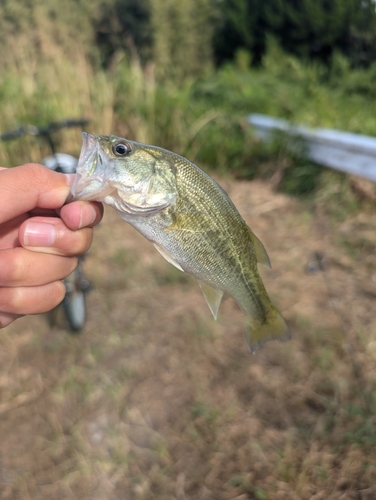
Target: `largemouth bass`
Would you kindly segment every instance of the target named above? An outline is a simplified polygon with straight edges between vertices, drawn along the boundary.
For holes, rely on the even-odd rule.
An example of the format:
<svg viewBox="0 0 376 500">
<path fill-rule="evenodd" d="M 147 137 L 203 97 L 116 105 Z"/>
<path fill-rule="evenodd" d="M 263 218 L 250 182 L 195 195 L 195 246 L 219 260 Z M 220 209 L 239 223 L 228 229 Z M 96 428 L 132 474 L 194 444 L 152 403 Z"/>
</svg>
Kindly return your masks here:
<svg viewBox="0 0 376 500">
<path fill-rule="evenodd" d="M 180 270 L 191 274 L 197 279 L 213 315 L 216 319 L 223 293 L 227 292 L 237 303 L 246 315 L 246 339 L 252 353 L 265 342 L 274 339 L 284 340 L 290 338 L 290 332 L 280 313 L 270 301 L 257 269 L 257 262 L 270 266 L 269 259 L 261 242 L 247 225 L 226 193 L 214 180 L 193 163 L 173 152 L 157 147 L 135 142 L 114 136 L 94 136 L 83 132 L 83 144 L 76 175 L 69 200 L 91 200 L 100 201 L 114 208 L 122 218 L 134 227 L 153 244 L 163 257 Z"/>
</svg>

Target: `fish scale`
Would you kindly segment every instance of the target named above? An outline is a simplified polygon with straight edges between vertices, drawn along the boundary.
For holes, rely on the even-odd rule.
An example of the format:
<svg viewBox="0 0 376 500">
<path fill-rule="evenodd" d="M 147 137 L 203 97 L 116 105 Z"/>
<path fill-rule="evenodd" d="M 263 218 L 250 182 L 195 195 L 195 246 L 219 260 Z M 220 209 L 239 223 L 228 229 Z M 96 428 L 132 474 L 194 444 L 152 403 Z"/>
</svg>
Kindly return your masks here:
<svg viewBox="0 0 376 500">
<path fill-rule="evenodd" d="M 262 244 L 246 224 L 228 195 L 215 181 L 195 164 L 171 151 L 113 136 L 94 136 L 83 132 L 83 145 L 77 170 L 76 178 L 71 190 L 71 200 L 94 200 L 106 203 L 116 209 L 120 216 L 148 239 L 167 260 L 181 270 L 190 273 L 198 280 L 207 302 L 215 318 L 224 292 L 228 293 L 244 312 L 246 321 L 246 339 L 252 353 L 266 341 L 275 339 L 284 340 L 290 337 L 290 332 L 283 318 L 269 298 L 257 269 L 257 262 L 271 266 L 268 257 Z"/>
<path fill-rule="evenodd" d="M 208 219 L 203 218 L 203 222 L 209 221 L 213 227 L 208 227 L 207 223 L 202 227 L 198 226 L 198 234 L 202 235 L 196 247 L 201 247 L 203 239 L 210 244 L 208 253 L 214 258 L 210 263 L 204 260 L 200 260 L 203 266 L 198 273 L 196 277 L 223 289 L 232 295 L 246 313 L 253 309 L 252 304 L 261 310 L 263 309 L 261 295 L 266 292 L 258 275 L 256 266 L 256 260 L 252 242 L 248 236 L 244 237 L 244 229 L 249 229 L 228 196 L 216 182 L 200 170 L 193 163 L 183 160 L 175 162 L 176 168 L 177 186 L 181 184 L 184 188 L 177 199 L 176 212 L 188 213 L 193 208 L 199 213 L 207 215 Z M 250 290 L 253 297 L 259 296 L 257 301 L 250 302 L 246 299 Z M 229 283 L 228 276 L 233 273 L 240 278 Z M 186 243 L 187 247 L 192 246 L 195 238 L 191 235 Z M 257 278 L 257 286 L 255 291 L 248 285 Z M 215 232 L 215 237 L 207 238 L 209 231 Z M 191 199 L 186 196 L 185 192 L 194 193 Z M 185 182 L 179 182 L 182 177 Z M 251 273 L 246 271 L 251 269 Z M 200 274 L 205 272 L 205 276 Z"/>
</svg>

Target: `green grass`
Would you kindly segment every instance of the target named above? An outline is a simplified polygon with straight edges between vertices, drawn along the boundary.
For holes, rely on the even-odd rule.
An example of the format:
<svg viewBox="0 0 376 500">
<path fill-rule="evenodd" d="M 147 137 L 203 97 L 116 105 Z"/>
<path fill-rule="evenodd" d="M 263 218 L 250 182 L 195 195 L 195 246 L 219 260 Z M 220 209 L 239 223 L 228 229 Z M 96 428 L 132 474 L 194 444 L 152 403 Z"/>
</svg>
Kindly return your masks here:
<svg viewBox="0 0 376 500">
<path fill-rule="evenodd" d="M 160 145 L 184 155 L 206 168 L 223 174 L 229 172 L 244 178 L 264 177 L 281 176 L 278 186 L 288 193 L 306 195 L 319 190 L 322 185 L 338 185 L 347 193 L 345 177 L 340 174 L 326 175 L 325 171 L 302 158 L 302 148 L 297 144 L 294 154 L 286 152 L 286 137 L 279 136 L 270 145 L 264 145 L 254 138 L 252 130 L 244 118 L 253 111 L 284 118 L 298 124 L 333 128 L 376 136 L 376 105 L 370 93 L 354 83 L 364 81 L 366 85 L 373 80 L 374 69 L 354 72 L 344 64 L 331 72 L 313 64 L 309 65 L 283 53 L 271 42 L 263 68 L 249 70 L 243 65 L 230 65 L 208 73 L 197 81 L 187 78 L 177 85 L 172 81 L 167 85 L 158 81 L 152 67 L 142 67 L 136 62 L 129 62 L 125 56 L 119 57 L 107 72 L 99 67 L 95 58 L 90 58 L 72 42 L 71 52 L 64 51 L 57 45 L 52 52 L 24 58 L 21 52 L 15 52 L 15 58 L 23 64 L 5 65 L 0 78 L 0 95 L 4 103 L 0 120 L 0 131 L 5 131 L 24 123 L 42 124 L 70 116 L 85 116 L 91 119 L 89 130 L 97 134 L 113 133 L 143 142 Z M 49 151 L 43 141 L 28 137 L 11 143 L 0 144 L 0 164 L 10 166 L 29 161 L 37 161 Z M 60 137 L 60 150 L 78 154 L 81 144 L 79 130 L 63 132 Z"/>
</svg>

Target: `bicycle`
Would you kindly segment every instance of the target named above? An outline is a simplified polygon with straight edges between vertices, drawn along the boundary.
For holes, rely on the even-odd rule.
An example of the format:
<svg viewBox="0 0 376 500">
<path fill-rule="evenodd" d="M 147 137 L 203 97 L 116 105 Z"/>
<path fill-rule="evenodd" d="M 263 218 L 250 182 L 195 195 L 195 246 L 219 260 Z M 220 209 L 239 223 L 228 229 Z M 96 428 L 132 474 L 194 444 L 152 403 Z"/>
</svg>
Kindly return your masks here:
<svg viewBox="0 0 376 500">
<path fill-rule="evenodd" d="M 68 119 L 58 122 L 52 122 L 44 127 L 39 127 L 32 125 L 24 125 L 14 130 L 0 134 L 0 140 L 5 141 L 22 138 L 24 135 L 39 136 L 43 138 L 48 144 L 51 151 L 51 155 L 45 157 L 40 161 L 46 167 L 57 172 L 66 173 L 75 173 L 78 162 L 78 159 L 71 155 L 57 152 L 54 133 L 64 128 L 79 127 L 83 130 L 83 128 L 89 121 L 84 118 L 78 119 Z M 85 256 L 81 255 L 78 259 L 78 264 L 76 268 L 68 277 L 63 280 L 66 290 L 65 296 L 62 302 L 63 309 L 71 331 L 77 333 L 82 330 L 86 320 L 86 301 L 85 296 L 91 287 L 90 283 L 84 274 L 82 264 Z M 55 323 L 52 319 L 53 313 L 50 316 L 50 323 Z"/>
</svg>

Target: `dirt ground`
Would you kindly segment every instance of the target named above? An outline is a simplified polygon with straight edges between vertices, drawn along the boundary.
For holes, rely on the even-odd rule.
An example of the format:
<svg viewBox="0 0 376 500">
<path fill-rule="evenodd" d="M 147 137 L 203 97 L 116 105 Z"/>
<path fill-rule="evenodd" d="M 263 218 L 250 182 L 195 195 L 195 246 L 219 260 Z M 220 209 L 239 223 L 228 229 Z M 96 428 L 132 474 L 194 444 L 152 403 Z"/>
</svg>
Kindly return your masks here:
<svg viewBox="0 0 376 500">
<path fill-rule="evenodd" d="M 248 351 L 244 336 L 243 315 L 231 298 L 222 303 L 218 320 L 214 322 L 196 281 L 165 262 L 152 246 L 108 208 L 85 263 L 85 270 L 94 287 L 87 298 L 88 322 L 81 335 L 69 335 L 61 310 L 54 326 L 49 326 L 45 316 L 22 318 L 0 333 L 0 499 L 57 499 L 124 500 L 133 499 L 262 500 L 349 499 L 370 500 L 376 498 L 376 408 L 374 395 L 376 384 L 376 220 L 371 213 L 355 212 L 345 218 L 329 216 L 320 207 L 273 192 L 267 183 L 221 181 L 250 227 L 264 243 L 274 268 L 260 268 L 267 290 L 291 326 L 293 338 L 287 343 L 270 342 L 254 356 Z"/>
</svg>

